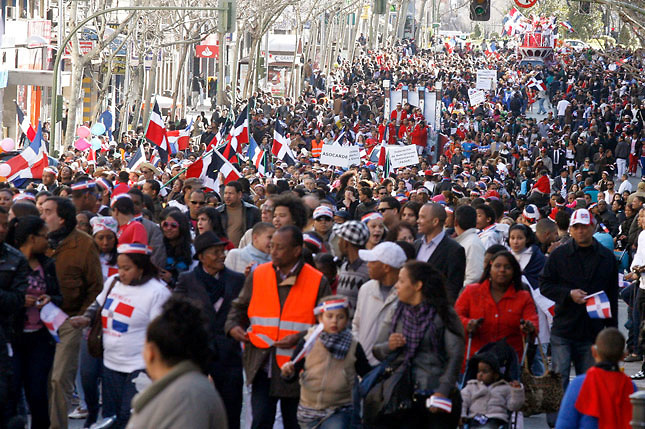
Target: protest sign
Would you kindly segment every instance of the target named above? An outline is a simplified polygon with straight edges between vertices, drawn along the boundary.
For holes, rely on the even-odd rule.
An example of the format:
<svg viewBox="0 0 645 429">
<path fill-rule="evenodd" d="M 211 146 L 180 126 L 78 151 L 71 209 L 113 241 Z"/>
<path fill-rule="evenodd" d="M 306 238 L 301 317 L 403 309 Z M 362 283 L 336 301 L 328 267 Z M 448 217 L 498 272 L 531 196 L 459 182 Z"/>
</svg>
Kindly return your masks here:
<svg viewBox="0 0 645 429">
<path fill-rule="evenodd" d="M 472 106 L 476 106 L 485 102 L 485 95 L 483 91 L 481 90 L 474 90 L 470 89 L 469 92 L 469 97 L 470 105 Z"/>
<path fill-rule="evenodd" d="M 396 168 L 419 164 L 419 159 L 416 145 L 408 145 L 404 146 L 388 146 L 388 155 L 390 160 L 390 164 L 392 168 Z"/>
<path fill-rule="evenodd" d="M 335 166 L 343 168 L 348 168 L 352 165 L 360 165 L 360 152 L 358 146 L 341 146 L 324 144 L 321 151 L 320 162 L 322 164 Z"/>
</svg>

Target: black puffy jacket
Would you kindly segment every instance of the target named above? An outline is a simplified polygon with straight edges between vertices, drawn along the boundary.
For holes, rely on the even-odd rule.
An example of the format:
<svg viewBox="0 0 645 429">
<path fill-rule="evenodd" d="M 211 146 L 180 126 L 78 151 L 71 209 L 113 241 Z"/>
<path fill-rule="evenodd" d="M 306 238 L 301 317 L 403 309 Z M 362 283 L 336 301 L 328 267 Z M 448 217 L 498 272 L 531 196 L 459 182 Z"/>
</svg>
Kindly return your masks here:
<svg viewBox="0 0 645 429">
<path fill-rule="evenodd" d="M 29 272 L 28 262 L 19 251 L 5 243 L 0 243 L 0 330 L 5 340 L 10 341 L 14 334 L 13 329 L 16 317 L 24 307 L 25 299 L 25 294 L 27 287 L 27 276 Z"/>
</svg>

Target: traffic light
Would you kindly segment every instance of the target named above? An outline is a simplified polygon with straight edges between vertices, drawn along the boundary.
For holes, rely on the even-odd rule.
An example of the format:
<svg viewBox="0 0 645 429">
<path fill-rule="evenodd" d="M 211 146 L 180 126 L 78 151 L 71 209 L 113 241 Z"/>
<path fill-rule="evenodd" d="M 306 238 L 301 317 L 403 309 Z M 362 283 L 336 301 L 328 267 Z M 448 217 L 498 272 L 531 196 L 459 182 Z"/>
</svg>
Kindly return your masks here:
<svg viewBox="0 0 645 429">
<path fill-rule="evenodd" d="M 220 0 L 218 6 L 221 10 L 219 12 L 219 24 L 218 28 L 219 32 L 224 33 L 230 33 L 235 31 L 236 15 L 236 9 L 235 0 Z"/>
<path fill-rule="evenodd" d="M 387 13 L 387 0 L 375 0 L 374 10 L 377 15 L 383 15 Z"/>
<path fill-rule="evenodd" d="M 579 13 L 582 14 L 590 14 L 590 9 L 591 5 L 590 2 L 585 1 L 581 1 L 579 4 Z"/>
<path fill-rule="evenodd" d="M 470 5 L 470 19 L 473 21 L 486 21 L 490 20 L 490 13 L 491 5 L 490 0 L 471 0 Z"/>
</svg>

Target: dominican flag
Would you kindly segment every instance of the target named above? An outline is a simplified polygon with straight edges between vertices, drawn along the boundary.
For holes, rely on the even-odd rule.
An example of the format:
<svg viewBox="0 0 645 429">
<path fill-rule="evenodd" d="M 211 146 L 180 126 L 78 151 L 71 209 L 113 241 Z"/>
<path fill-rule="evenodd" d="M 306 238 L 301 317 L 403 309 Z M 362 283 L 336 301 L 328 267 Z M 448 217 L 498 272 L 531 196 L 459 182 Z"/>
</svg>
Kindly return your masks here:
<svg viewBox="0 0 645 429">
<path fill-rule="evenodd" d="M 147 161 L 146 157 L 145 152 L 143 148 L 143 145 L 141 144 L 138 149 L 132 156 L 129 161 L 127 165 L 127 169 L 131 171 L 133 171 L 142 163 Z"/>
<path fill-rule="evenodd" d="M 519 27 L 520 21 L 524 16 L 514 7 L 512 7 L 508 14 L 504 17 L 502 22 L 503 26 L 503 30 L 502 35 L 506 34 L 510 36 L 514 34 L 516 30 Z"/>
<path fill-rule="evenodd" d="M 231 128 L 227 143 L 222 152 L 225 158 L 233 162 L 237 162 L 236 154 L 241 154 L 243 144 L 249 143 L 248 122 L 248 104 L 241 112 L 232 128 Z"/>
<path fill-rule="evenodd" d="M 233 125 L 232 116 L 232 111 L 230 111 L 224 123 L 220 125 L 217 133 L 211 141 L 207 143 L 206 152 L 217 147 L 223 146 L 230 131 Z"/>
<path fill-rule="evenodd" d="M 165 125 L 157 102 L 156 100 L 151 114 L 149 123 L 145 135 L 146 139 L 157 146 L 159 151 L 160 156 L 163 163 L 166 164 L 168 160 L 168 155 L 170 148 L 169 148 Z"/>
<path fill-rule="evenodd" d="M 626 58 L 617 60 L 615 63 L 619 67 L 623 65 L 631 59 L 631 56 Z"/>
<path fill-rule="evenodd" d="M 243 175 L 226 159 L 217 150 L 213 150 L 205 156 L 199 159 L 189 166 L 186 172 L 186 177 L 193 177 L 200 178 L 206 188 L 219 192 L 221 186 L 238 179 Z M 223 177 L 223 184 L 220 178 L 220 172 Z"/>
<path fill-rule="evenodd" d="M 40 122 L 37 131 L 31 143 L 21 151 L 22 152 L 1 165 L 8 165 L 10 168 L 7 175 L 9 181 L 14 181 L 18 179 L 27 179 L 31 178 L 38 179 L 42 178 L 43 169 L 49 165 L 49 160 L 46 145 L 42 138 L 42 130 Z"/>
<path fill-rule="evenodd" d="M 368 156 L 368 162 L 378 165 L 381 149 L 384 146 L 380 144 L 372 148 Z"/>
<path fill-rule="evenodd" d="M 155 149 L 152 153 L 149 161 L 153 166 L 158 167 L 161 161 L 159 157 L 157 149 L 156 151 Z"/>
<path fill-rule="evenodd" d="M 601 291 L 594 294 L 585 297 L 586 303 L 586 307 L 589 317 L 593 319 L 607 319 L 612 317 L 611 313 L 611 309 L 609 299 L 604 291 Z"/>
<path fill-rule="evenodd" d="M 177 130 L 167 131 L 166 135 L 168 142 L 171 154 L 175 154 L 180 151 L 187 150 L 190 140 L 190 135 L 193 124 L 192 119 L 190 123 L 186 128 L 182 130 Z"/>
<path fill-rule="evenodd" d="M 59 307 L 54 304 L 50 302 L 41 308 L 40 313 L 40 318 L 43 323 L 50 333 L 56 342 L 59 342 L 58 330 L 63 323 L 68 319 L 68 315 L 62 311 Z"/>
<path fill-rule="evenodd" d="M 291 150 L 290 146 L 290 139 L 286 135 L 286 125 L 278 119 L 275 124 L 273 144 L 272 145 L 272 153 L 275 157 L 289 165 L 295 165 L 296 161 L 296 157 Z"/>
<path fill-rule="evenodd" d="M 336 139 L 333 143 L 332 145 L 337 146 L 341 146 L 342 144 L 346 139 L 346 132 L 343 130 Z"/>
<path fill-rule="evenodd" d="M 102 317 L 102 323 L 103 329 L 113 331 L 122 334 L 128 331 L 132 315 L 136 307 L 111 298 L 107 298 L 101 315 Z"/>
<path fill-rule="evenodd" d="M 564 22 L 560 22 L 560 23 L 568 32 L 572 33 L 576 32 L 575 31 L 572 25 L 569 21 L 562 21 Z"/>
<path fill-rule="evenodd" d="M 260 148 L 255 140 L 251 135 L 249 139 L 250 140 L 248 148 L 248 158 L 252 161 L 253 165 L 257 168 L 258 173 L 263 177 L 266 173 L 266 152 Z"/>
<path fill-rule="evenodd" d="M 546 91 L 546 87 L 545 83 L 541 80 L 534 77 L 532 77 L 529 81 L 527 85 L 528 88 L 534 88 L 539 91 Z"/>
<path fill-rule="evenodd" d="M 22 131 L 27 137 L 30 142 L 32 142 L 36 136 L 36 132 L 33 127 L 30 123 L 29 119 L 24 113 L 16 102 L 16 109 L 19 125 Z"/>
</svg>

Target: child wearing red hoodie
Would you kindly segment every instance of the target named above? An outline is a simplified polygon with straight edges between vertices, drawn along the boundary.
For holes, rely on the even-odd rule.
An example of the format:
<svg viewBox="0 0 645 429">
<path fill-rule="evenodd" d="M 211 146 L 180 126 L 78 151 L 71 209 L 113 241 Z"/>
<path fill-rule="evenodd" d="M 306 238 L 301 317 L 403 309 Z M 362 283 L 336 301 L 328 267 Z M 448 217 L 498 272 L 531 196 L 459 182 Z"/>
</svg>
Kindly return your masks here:
<svg viewBox="0 0 645 429">
<path fill-rule="evenodd" d="M 575 378 L 569 385 L 562 401 L 555 429 L 629 429 L 632 415 L 632 407 L 629 396 L 636 391 L 636 387 L 628 376 L 619 370 L 618 364 L 624 357 L 625 340 L 622 334 L 615 328 L 606 328 L 599 333 L 591 351 L 596 364 L 585 373 Z"/>
</svg>

